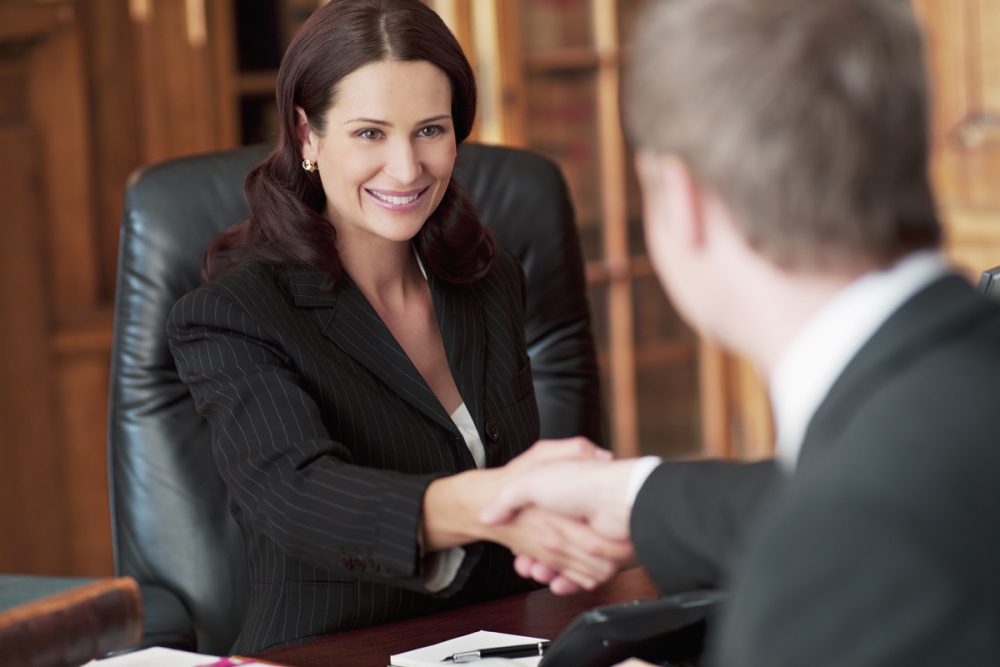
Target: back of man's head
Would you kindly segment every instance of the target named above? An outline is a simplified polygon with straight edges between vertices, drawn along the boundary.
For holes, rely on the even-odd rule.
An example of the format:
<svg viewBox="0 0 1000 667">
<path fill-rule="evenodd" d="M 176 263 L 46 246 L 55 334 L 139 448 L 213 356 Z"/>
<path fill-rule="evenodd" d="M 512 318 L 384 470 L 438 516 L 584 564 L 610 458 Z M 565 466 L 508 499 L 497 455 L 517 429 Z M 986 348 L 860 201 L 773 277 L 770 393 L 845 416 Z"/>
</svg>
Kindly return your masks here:
<svg viewBox="0 0 1000 667">
<path fill-rule="evenodd" d="M 928 127 L 927 88 L 920 32 L 906 0 L 661 0 L 647 13 L 639 29 L 624 102 L 627 130 L 636 147 L 681 157 L 699 182 L 713 189 L 726 202 L 746 239 L 757 251 L 782 268 L 832 270 L 863 262 L 885 264 L 914 249 L 937 246 L 941 233 L 928 177 Z"/>
</svg>

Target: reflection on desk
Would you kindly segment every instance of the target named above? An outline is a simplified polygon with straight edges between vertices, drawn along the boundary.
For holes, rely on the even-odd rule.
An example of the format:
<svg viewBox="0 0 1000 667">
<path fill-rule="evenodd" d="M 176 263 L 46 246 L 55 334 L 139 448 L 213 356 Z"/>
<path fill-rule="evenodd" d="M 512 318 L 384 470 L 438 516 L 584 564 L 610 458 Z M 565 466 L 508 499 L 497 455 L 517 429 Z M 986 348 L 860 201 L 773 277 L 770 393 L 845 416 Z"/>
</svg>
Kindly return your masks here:
<svg viewBox="0 0 1000 667">
<path fill-rule="evenodd" d="M 625 571 L 597 590 L 566 597 L 557 597 L 545 590 L 511 596 L 439 613 L 317 638 L 303 643 L 261 653 L 260 658 L 298 667 L 386 667 L 390 655 L 429 645 L 482 629 L 515 634 L 554 638 L 580 613 L 593 607 L 655 597 L 659 592 L 640 567 Z"/>
</svg>

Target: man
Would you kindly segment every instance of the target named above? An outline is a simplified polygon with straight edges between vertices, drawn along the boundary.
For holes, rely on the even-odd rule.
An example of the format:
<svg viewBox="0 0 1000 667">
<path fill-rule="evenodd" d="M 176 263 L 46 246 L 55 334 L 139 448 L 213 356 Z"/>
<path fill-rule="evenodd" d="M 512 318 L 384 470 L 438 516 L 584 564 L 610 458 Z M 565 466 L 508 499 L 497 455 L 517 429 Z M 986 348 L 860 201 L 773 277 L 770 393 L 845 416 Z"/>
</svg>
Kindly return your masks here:
<svg viewBox="0 0 1000 667">
<path fill-rule="evenodd" d="M 950 271 L 938 252 L 941 234 L 928 177 L 927 87 L 919 31 L 908 5 L 901 0 L 673 0 L 656 4 L 641 24 L 624 105 L 644 198 L 647 245 L 659 277 L 682 315 L 699 330 L 754 361 L 769 382 L 777 433 L 777 463 L 663 463 L 653 460 L 563 463 L 525 473 L 502 493 L 482 519 L 497 522 L 532 504 L 586 519 L 608 537 L 632 537 L 639 559 L 664 591 L 718 585 L 732 576 L 732 596 L 720 633 L 720 665 L 837 665 L 1000 664 L 1000 425 L 1000 313 Z M 522 557 L 518 569 L 564 591 L 570 588 L 557 574 Z"/>
</svg>

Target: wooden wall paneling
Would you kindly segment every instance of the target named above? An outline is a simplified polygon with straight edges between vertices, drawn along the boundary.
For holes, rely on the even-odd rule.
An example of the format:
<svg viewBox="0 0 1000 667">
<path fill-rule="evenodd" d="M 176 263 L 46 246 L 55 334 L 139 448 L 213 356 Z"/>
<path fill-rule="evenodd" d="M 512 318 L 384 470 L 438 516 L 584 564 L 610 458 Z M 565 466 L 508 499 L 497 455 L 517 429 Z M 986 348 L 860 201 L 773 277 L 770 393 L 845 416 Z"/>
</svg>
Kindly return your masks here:
<svg viewBox="0 0 1000 667">
<path fill-rule="evenodd" d="M 48 411 L 53 388 L 47 333 L 47 297 L 42 266 L 43 245 L 38 223 L 42 211 L 38 174 L 39 160 L 32 147 L 37 138 L 25 123 L 19 127 L 6 122 L 0 128 L 0 155 L 4 155 L 0 172 L 0 201 L 4 201 L 3 242 L 0 247 L 0 350 L 5 351 L 0 358 L 0 536 L 0 571 L 28 573 L 59 572 L 64 565 L 65 505 L 61 459 L 54 447 L 54 429 Z M 0 60 L 0 68 L 6 69 L 9 64 Z"/>
<path fill-rule="evenodd" d="M 94 336 L 95 344 L 88 349 L 78 344 L 67 350 L 56 350 L 56 421 L 58 425 L 63 471 L 62 486 L 72 500 L 66 509 L 67 538 L 65 572 L 72 575 L 85 576 L 110 576 L 113 572 L 113 561 L 109 505 L 106 445 L 107 395 L 106 388 L 109 369 L 108 348 L 101 336 Z"/>
<path fill-rule="evenodd" d="M 967 177 L 964 181 L 963 204 L 978 208 L 989 208 L 1000 212 L 1000 114 L 1000 51 L 997 47 L 997 36 L 1000 32 L 1000 9 L 995 0 L 966 0 L 966 18 L 967 43 L 966 62 L 969 106 L 966 116 L 954 131 L 954 140 Z"/>
<path fill-rule="evenodd" d="M 973 282 L 977 282 L 981 272 L 1000 265 L 1000 211 L 995 210 L 953 209 L 948 212 L 949 256 L 968 276 Z M 1000 184 L 1000 175 L 998 175 L 998 184 Z"/>
<path fill-rule="evenodd" d="M 95 226 L 88 112 L 86 106 L 86 87 L 82 62 L 82 46 L 76 17 L 50 33 L 31 50 L 28 86 L 29 114 L 39 130 L 38 140 L 33 147 L 39 156 L 45 209 L 37 223 L 45 232 L 46 253 L 43 259 L 50 296 L 51 317 L 56 320 L 72 319 L 86 312 L 98 302 L 98 286 L 97 243 L 99 235 Z"/>
<path fill-rule="evenodd" d="M 961 175 L 957 172 L 956 157 L 949 149 L 950 131 L 962 122 L 969 107 L 965 62 L 967 52 L 965 22 L 966 15 L 963 6 L 966 0 L 954 2 L 940 2 L 936 0 L 913 0 L 912 4 L 923 26 L 926 45 L 926 59 L 931 81 L 932 115 L 932 146 L 934 157 L 932 164 L 932 174 L 939 199 L 958 199 L 962 188 Z"/>
<path fill-rule="evenodd" d="M 129 0 L 130 15 L 134 24 L 137 56 L 140 106 L 140 126 L 145 148 L 144 163 L 156 162 L 179 156 L 211 151 L 220 146 L 220 132 L 217 126 L 216 106 L 218 98 L 214 91 L 215 71 L 207 44 L 207 10 L 203 0 Z"/>
<path fill-rule="evenodd" d="M 124 184 L 129 174 L 143 163 L 144 147 L 139 140 L 139 126 L 135 60 L 129 55 L 134 52 L 133 27 L 127 5 L 120 0 L 91 0 L 80 8 L 84 40 L 90 116 L 90 169 L 93 192 L 97 251 L 95 267 L 98 275 L 98 301 L 105 304 L 113 302 L 119 229 L 122 216 Z"/>
<path fill-rule="evenodd" d="M 50 572 L 61 570 L 65 529 L 61 461 L 52 445 L 54 439 L 51 421 L 46 413 L 50 403 L 52 376 L 47 344 L 47 288 L 42 270 L 43 242 L 39 223 L 43 210 L 39 175 L 40 159 L 35 149 L 39 139 L 30 126 L 27 106 L 20 103 L 26 101 L 30 46 L 0 39 L 0 88 L 5 94 L 0 106 L 0 201 L 4 202 L 2 225 L 4 241 L 0 246 L 0 377 L 0 561 L 0 570 L 18 572 Z"/>
<path fill-rule="evenodd" d="M 1000 4 L 993 0 L 978 0 L 978 32 L 977 37 L 980 60 L 979 68 L 982 85 L 980 99 L 984 110 L 995 119 L 1000 118 L 1000 50 L 997 46 L 997 36 L 1000 31 Z M 1000 138 L 997 134 L 992 134 L 993 139 Z"/>
<path fill-rule="evenodd" d="M 213 67 L 217 135 L 216 140 L 219 149 L 237 148 L 240 144 L 241 136 L 241 128 L 238 80 L 239 73 L 236 61 L 236 38 L 233 26 L 234 16 L 233 0 L 212 0 L 208 6 L 207 23 L 209 39 L 209 46 Z"/>
<path fill-rule="evenodd" d="M 933 138 L 932 177 L 947 232 L 947 246 L 950 257 L 973 276 L 983 269 L 1000 264 L 1000 164 L 1000 48 L 994 36 L 1000 31 L 1000 7 L 992 0 L 962 0 L 947 3 L 934 0 L 912 0 L 927 42 L 927 60 L 932 82 Z"/>
</svg>

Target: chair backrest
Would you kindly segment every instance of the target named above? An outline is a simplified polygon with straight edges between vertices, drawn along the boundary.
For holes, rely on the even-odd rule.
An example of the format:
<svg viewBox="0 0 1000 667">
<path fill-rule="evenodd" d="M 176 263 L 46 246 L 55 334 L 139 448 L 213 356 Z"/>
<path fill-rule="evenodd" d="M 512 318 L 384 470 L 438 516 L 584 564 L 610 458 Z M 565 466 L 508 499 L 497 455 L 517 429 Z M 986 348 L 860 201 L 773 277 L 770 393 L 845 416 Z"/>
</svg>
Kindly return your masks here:
<svg viewBox="0 0 1000 667">
<path fill-rule="evenodd" d="M 139 588 L 132 578 L 98 580 L 29 602 L 0 612 L 0 665 L 30 665 L 34 667 L 73 667 L 103 656 L 112 651 L 131 648 L 140 642 L 142 627 L 142 607 Z"/>
<path fill-rule="evenodd" d="M 248 215 L 241 184 L 250 167 L 267 155 L 264 147 L 249 148 L 175 160 L 140 171 L 128 183 L 120 242 L 110 389 L 109 439 L 110 489 L 116 572 L 135 577 L 142 585 L 151 620 L 159 613 L 150 591 L 171 598 L 182 619 L 186 611 L 200 650 L 226 652 L 236 637 L 242 616 L 247 578 L 238 528 L 229 514 L 227 494 L 212 460 L 208 424 L 197 414 L 187 388 L 178 378 L 165 335 L 165 319 L 174 301 L 200 283 L 201 252 L 215 235 Z M 498 242 L 522 262 L 527 281 L 526 332 L 544 438 L 583 434 L 598 442 L 601 434 L 598 378 L 579 243 L 565 183 L 556 165 L 535 154 L 507 148 L 465 144 L 460 150 L 454 176 L 471 195 L 485 223 L 494 229 Z"/>
<path fill-rule="evenodd" d="M 996 302 L 1000 302 L 1000 266 L 984 271 L 981 275 L 980 280 L 977 286 L 977 291 L 986 297 Z"/>
</svg>

